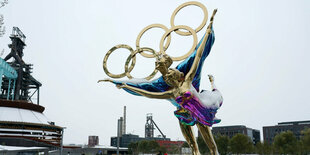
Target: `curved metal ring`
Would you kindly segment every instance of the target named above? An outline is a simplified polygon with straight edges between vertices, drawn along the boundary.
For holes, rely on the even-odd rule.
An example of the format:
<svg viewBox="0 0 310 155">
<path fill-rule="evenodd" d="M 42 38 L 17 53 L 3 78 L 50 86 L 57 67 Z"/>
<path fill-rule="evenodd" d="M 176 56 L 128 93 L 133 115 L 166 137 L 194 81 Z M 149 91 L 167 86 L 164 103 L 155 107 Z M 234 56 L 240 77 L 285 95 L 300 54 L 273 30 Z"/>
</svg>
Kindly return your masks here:
<svg viewBox="0 0 310 155">
<path fill-rule="evenodd" d="M 175 25 L 174 22 L 176 14 L 183 8 L 189 5 L 195 5 L 199 7 L 203 10 L 204 14 L 204 18 L 202 22 L 195 30 L 196 33 L 200 31 L 206 24 L 208 17 L 208 13 L 207 9 L 202 3 L 194 1 L 189 1 L 191 2 L 187 2 L 182 4 L 174 10 L 173 14 L 172 15 L 170 20 L 171 26 L 172 27 L 176 26 Z M 180 35 L 187 36 L 191 34 L 188 32 L 177 31 L 175 32 Z"/>
<path fill-rule="evenodd" d="M 148 30 L 152 28 L 156 28 L 155 27 L 163 29 L 163 30 L 168 31 L 168 29 L 165 25 L 161 24 L 152 24 L 146 27 L 141 31 L 137 37 L 136 42 L 136 48 L 139 49 L 140 47 L 140 40 L 143 34 Z M 153 58 L 154 56 L 154 54 L 146 54 L 148 53 L 141 52 L 140 54 L 145 57 L 149 58 Z M 165 45 L 165 49 L 167 49 L 169 46 L 171 41 L 171 37 L 169 34 L 168 39 Z M 158 53 L 159 55 L 161 54 L 159 53 Z"/>
<path fill-rule="evenodd" d="M 154 57 L 156 57 L 157 60 L 159 60 L 159 55 L 157 55 L 155 51 L 153 49 L 145 47 L 141 48 L 140 48 L 136 50 L 127 58 L 125 66 L 125 70 L 126 76 L 130 79 L 132 79 L 133 78 L 130 73 L 131 71 L 129 67 L 128 69 L 129 62 L 130 64 L 131 59 L 135 58 L 135 55 L 138 53 L 142 53 L 143 51 L 147 51 L 153 53 Z M 155 68 L 153 72 L 148 76 L 143 79 L 149 80 L 153 78 L 156 74 L 159 71 Z"/>
<path fill-rule="evenodd" d="M 179 61 L 185 59 L 194 51 L 197 44 L 197 35 L 195 31 L 191 28 L 187 26 L 181 25 L 177 26 L 175 26 L 170 29 L 164 34 L 161 40 L 160 45 L 160 50 L 162 54 L 165 54 L 165 50 L 164 49 L 163 44 L 168 35 L 173 31 L 177 32 L 180 29 L 184 29 L 189 31 L 189 33 L 193 35 L 193 45 L 192 47 L 185 55 L 177 57 L 171 57 L 173 61 Z"/>
<path fill-rule="evenodd" d="M 123 44 L 119 44 L 121 45 L 117 45 L 111 48 L 107 53 L 104 58 L 103 63 L 103 67 L 104 71 L 109 77 L 114 78 L 121 78 L 126 76 L 126 72 L 119 74 L 113 74 L 108 71 L 107 66 L 107 61 L 109 57 L 112 52 L 119 48 L 123 48 L 128 49 L 131 53 L 132 54 L 134 52 L 132 48 L 130 46 Z M 136 58 L 134 56 L 132 59 L 132 62 L 128 70 L 130 71 L 128 72 L 132 71 L 134 67 L 136 62 Z"/>
</svg>

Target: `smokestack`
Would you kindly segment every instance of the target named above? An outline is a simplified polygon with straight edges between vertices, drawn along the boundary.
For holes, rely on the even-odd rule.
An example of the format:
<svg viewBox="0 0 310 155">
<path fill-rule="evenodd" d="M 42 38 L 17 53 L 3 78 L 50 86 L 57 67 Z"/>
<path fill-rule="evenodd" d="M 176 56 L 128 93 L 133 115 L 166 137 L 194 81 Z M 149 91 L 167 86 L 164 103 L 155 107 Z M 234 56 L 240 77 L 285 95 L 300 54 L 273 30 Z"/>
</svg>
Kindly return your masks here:
<svg viewBox="0 0 310 155">
<path fill-rule="evenodd" d="M 124 106 L 124 110 L 123 119 L 123 134 L 126 134 L 126 106 Z"/>
</svg>

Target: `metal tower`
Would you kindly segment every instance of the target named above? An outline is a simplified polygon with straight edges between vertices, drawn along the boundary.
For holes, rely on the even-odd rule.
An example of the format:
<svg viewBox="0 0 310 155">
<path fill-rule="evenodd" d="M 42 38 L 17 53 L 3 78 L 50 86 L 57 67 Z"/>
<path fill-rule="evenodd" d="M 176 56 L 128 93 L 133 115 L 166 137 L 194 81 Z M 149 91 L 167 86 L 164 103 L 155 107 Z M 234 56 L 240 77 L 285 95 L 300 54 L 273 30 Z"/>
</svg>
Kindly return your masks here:
<svg viewBox="0 0 310 155">
<path fill-rule="evenodd" d="M 17 72 L 18 76 L 16 80 L 15 88 L 11 86 L 11 84 L 10 79 L 6 78 L 3 78 L 3 80 L 1 92 L 0 99 L 6 99 L 6 96 L 8 96 L 8 93 L 13 92 L 15 101 L 16 100 L 24 100 L 28 101 L 33 102 L 31 99 L 36 92 L 37 96 L 37 104 L 39 104 L 39 89 L 42 85 L 41 83 L 31 76 L 32 70 L 32 64 L 26 64 L 22 58 L 24 54 L 23 51 L 25 45 L 26 47 L 25 41 L 26 37 L 18 27 L 13 27 L 13 30 L 11 35 L 10 38 L 12 41 L 12 43 L 8 45 L 11 50 L 11 51 L 4 59 L 7 63 L 11 65 Z M 7 61 L 13 57 L 13 61 L 9 62 Z"/>
<path fill-rule="evenodd" d="M 145 138 L 153 138 L 154 136 L 154 124 L 152 120 L 152 115 L 153 114 L 149 113 L 147 114 L 147 118 L 145 126 Z"/>
<path fill-rule="evenodd" d="M 124 106 L 123 120 L 123 124 L 121 125 L 123 125 L 122 130 L 122 135 L 126 134 L 126 106 Z"/>
<path fill-rule="evenodd" d="M 154 124 L 155 126 L 161 134 L 164 137 L 162 138 L 166 138 L 166 137 L 162 132 L 157 125 L 153 120 L 152 117 L 152 113 L 148 113 L 147 116 L 147 120 L 145 126 L 145 138 L 153 138 L 154 136 L 154 129 L 155 131 Z"/>
</svg>

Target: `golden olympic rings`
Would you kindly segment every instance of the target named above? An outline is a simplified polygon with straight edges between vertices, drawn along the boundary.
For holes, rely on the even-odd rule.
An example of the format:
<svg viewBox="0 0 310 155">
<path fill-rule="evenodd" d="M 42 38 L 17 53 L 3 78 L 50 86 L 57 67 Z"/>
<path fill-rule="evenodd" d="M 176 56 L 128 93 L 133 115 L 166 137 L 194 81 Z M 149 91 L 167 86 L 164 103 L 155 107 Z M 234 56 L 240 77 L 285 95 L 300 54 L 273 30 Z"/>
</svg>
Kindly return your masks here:
<svg viewBox="0 0 310 155">
<path fill-rule="evenodd" d="M 119 44 L 121 45 L 117 45 L 111 48 L 107 53 L 104 58 L 103 63 L 103 67 L 104 71 L 109 77 L 114 78 L 121 78 L 125 76 L 126 76 L 126 72 L 125 72 L 121 74 L 113 74 L 108 71 L 107 66 L 107 61 L 109 57 L 112 52 L 119 48 L 123 48 L 128 49 L 131 53 L 131 54 L 133 53 L 133 49 L 129 46 L 124 44 Z M 130 73 L 133 69 L 136 62 L 136 58 L 134 56 L 132 59 L 132 63 L 129 68 L 128 70 Z"/>
<path fill-rule="evenodd" d="M 202 23 L 200 24 L 198 28 L 195 29 L 195 31 L 196 33 L 200 31 L 206 24 L 208 17 L 208 13 L 207 9 L 204 5 L 199 2 L 193 1 L 189 1 L 191 2 L 187 2 L 182 4 L 174 10 L 174 11 L 171 17 L 170 22 L 171 26 L 173 27 L 175 26 L 174 22 L 176 14 L 183 8 L 189 5 L 195 5 L 199 7 L 203 10 L 204 14 L 204 18 Z M 187 36 L 191 34 L 192 33 L 187 32 L 177 31 L 175 32 L 180 35 Z"/>
<path fill-rule="evenodd" d="M 126 75 L 129 79 L 133 78 L 130 74 L 131 71 L 129 66 L 129 69 L 128 66 L 131 60 L 133 60 L 134 62 L 135 56 L 138 53 L 142 54 L 142 52 L 147 51 L 152 53 L 154 58 L 155 56 L 158 61 L 159 59 L 159 55 L 157 55 L 155 51 L 153 49 L 145 47 L 142 48 L 137 49 L 135 52 L 134 52 L 130 54 L 130 57 L 129 55 L 126 61 L 125 67 L 125 71 Z M 156 74 L 159 71 L 155 68 L 153 72 L 148 76 L 143 79 L 149 80 L 153 78 Z"/>
<path fill-rule="evenodd" d="M 161 24 L 152 24 L 146 27 L 141 31 L 137 37 L 136 42 L 136 48 L 139 49 L 140 47 L 140 40 L 143 34 L 148 30 L 155 27 L 160 28 L 161 28 L 166 31 L 168 31 L 168 28 L 165 26 Z M 145 57 L 150 58 L 152 58 L 156 55 L 147 54 L 143 52 L 140 53 L 140 54 Z M 168 39 L 164 47 L 166 49 L 167 49 L 171 41 L 171 37 L 169 34 Z M 160 54 L 159 52 L 158 54 Z"/>
<path fill-rule="evenodd" d="M 136 55 L 137 53 L 141 53 L 144 51 L 146 51 L 152 53 L 157 60 L 159 60 L 159 56 L 153 49 L 145 47 L 137 49 L 138 50 L 133 51 L 133 49 L 129 46 L 124 44 L 120 44 L 113 47 L 108 51 L 104 58 L 103 63 L 103 67 L 104 71 L 109 77 L 114 78 L 121 78 L 126 76 L 130 79 L 132 79 L 133 78 L 130 73 L 133 69 L 135 65 L 136 61 Z M 108 71 L 107 66 L 107 61 L 111 53 L 117 49 L 120 49 L 118 48 L 123 48 L 127 49 L 131 52 L 129 56 L 126 61 L 125 66 L 125 72 L 120 74 L 113 74 Z M 155 68 L 153 72 L 148 76 L 143 79 L 149 80 L 153 78 L 156 74 L 159 71 Z M 129 67 L 129 63 L 132 61 L 131 65 Z"/>
<path fill-rule="evenodd" d="M 177 32 L 180 29 L 185 29 L 189 31 L 189 33 L 193 35 L 193 45 L 191 49 L 184 55 L 179 57 L 171 57 L 173 61 L 178 61 L 182 60 L 186 58 L 194 51 L 197 44 L 197 35 L 195 31 L 191 28 L 187 26 L 181 25 L 177 26 L 175 26 L 170 29 L 165 33 L 161 39 L 160 44 L 160 52 L 161 50 L 162 54 L 165 54 L 165 50 L 163 45 L 165 40 L 169 35 L 170 37 L 170 33 L 173 31 Z"/>
<path fill-rule="evenodd" d="M 165 26 L 161 24 L 152 24 L 144 28 L 138 35 L 136 41 L 136 50 L 133 50 L 130 46 L 122 44 L 121 45 L 117 45 L 111 48 L 107 53 L 104 58 L 103 63 L 103 67 L 104 71 L 109 77 L 114 78 L 121 78 L 126 76 L 130 79 L 133 78 L 130 73 L 133 69 L 135 65 L 136 61 L 136 54 L 139 53 L 143 56 L 147 58 L 152 58 L 156 57 L 157 60 L 159 60 L 159 57 L 165 53 L 170 44 L 171 40 L 171 32 L 175 32 L 180 35 L 184 36 L 193 35 L 193 45 L 189 51 L 185 55 L 177 57 L 171 57 L 173 61 L 179 61 L 187 58 L 194 51 L 197 44 L 197 35 L 196 33 L 200 31 L 206 24 L 208 18 L 208 14 L 207 9 L 204 5 L 198 2 L 190 1 L 192 2 L 187 2 L 182 4 L 175 9 L 170 19 L 171 27 L 170 29 Z M 198 26 L 195 30 L 188 26 L 181 25 L 175 26 L 174 22 L 176 14 L 183 8 L 190 5 L 194 5 L 199 7 L 203 10 L 204 16 L 202 23 Z M 110 54 L 118 48 L 123 48 L 128 49 L 131 53 L 127 59 L 125 65 L 125 72 L 121 74 L 113 74 L 108 71 L 107 66 L 107 61 Z M 155 27 L 163 29 L 165 32 L 160 41 L 160 46 L 159 44 L 160 51 L 156 52 L 156 51 L 150 48 L 146 47 L 140 47 L 140 41 L 143 34 L 148 30 Z M 148 76 L 144 79 L 148 80 L 152 79 L 158 71 L 155 67 L 153 72 Z M 184 29 L 189 32 L 180 31 L 180 29 Z M 151 54 L 144 53 L 149 51 Z M 129 63 L 132 62 L 129 67 Z"/>
</svg>

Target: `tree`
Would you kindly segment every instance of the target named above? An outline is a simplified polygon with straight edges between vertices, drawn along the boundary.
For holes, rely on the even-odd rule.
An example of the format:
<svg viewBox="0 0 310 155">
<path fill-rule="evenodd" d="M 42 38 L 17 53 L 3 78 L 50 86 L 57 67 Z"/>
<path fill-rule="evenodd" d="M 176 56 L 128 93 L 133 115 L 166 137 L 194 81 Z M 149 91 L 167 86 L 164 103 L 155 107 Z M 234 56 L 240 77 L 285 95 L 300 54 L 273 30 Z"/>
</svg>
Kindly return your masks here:
<svg viewBox="0 0 310 155">
<path fill-rule="evenodd" d="M 160 146 L 156 141 L 152 140 L 153 141 L 148 141 L 147 145 L 148 153 L 155 153 L 159 151 Z"/>
<path fill-rule="evenodd" d="M 170 146 L 168 153 L 173 154 L 180 154 L 181 152 L 181 148 L 180 147 L 176 145 L 171 145 L 173 146 Z"/>
<path fill-rule="evenodd" d="M 167 152 L 166 148 L 160 146 L 156 141 L 152 140 L 142 140 L 144 141 L 134 142 L 130 143 L 128 146 L 128 150 L 130 154 L 148 153 L 152 153 L 155 154 L 153 153 L 163 152 Z"/>
<path fill-rule="evenodd" d="M 298 152 L 298 142 L 294 134 L 290 131 L 285 131 L 287 132 L 281 132 L 280 134 L 276 135 L 274 139 L 274 143 L 273 143 L 276 153 L 285 154 L 296 154 L 294 153 Z"/>
<path fill-rule="evenodd" d="M 148 142 L 144 140 L 143 141 L 139 141 L 138 146 L 138 151 L 144 153 L 146 153 L 148 150 Z"/>
<path fill-rule="evenodd" d="M 302 150 L 303 150 L 305 154 L 309 154 L 310 152 L 310 128 L 308 128 L 304 129 L 301 133 L 302 133 L 301 141 L 302 145 Z"/>
<path fill-rule="evenodd" d="M 0 16 L 0 37 L 2 37 L 5 33 L 4 18 L 4 17 L 1 13 Z M 0 8 L 4 7 L 7 3 L 8 5 L 8 0 L 4 0 L 0 2 Z"/>
<path fill-rule="evenodd" d="M 228 151 L 229 141 L 229 137 L 224 135 L 216 135 L 214 138 L 217 145 L 218 150 L 221 155 L 225 155 L 229 153 Z"/>
<path fill-rule="evenodd" d="M 8 5 L 8 0 L 2 0 L 4 1 L 0 2 L 0 8 L 4 7 L 7 3 Z"/>
<path fill-rule="evenodd" d="M 268 155 L 272 153 L 272 147 L 269 143 L 265 142 L 264 143 L 258 142 L 255 146 L 256 153 L 263 155 Z"/>
<path fill-rule="evenodd" d="M 187 142 L 184 142 L 182 146 L 183 147 L 189 147 L 189 146 Z"/>
<path fill-rule="evenodd" d="M 163 146 L 161 146 L 158 148 L 158 152 L 165 153 L 167 152 L 167 148 Z"/>
<path fill-rule="evenodd" d="M 4 18 L 2 14 L 0 16 L 0 37 L 2 37 L 5 33 L 5 27 L 3 26 L 4 24 Z"/>
<path fill-rule="evenodd" d="M 139 153 L 138 150 L 138 142 L 131 142 L 128 146 L 128 150 L 129 154 L 137 155 Z"/>
<path fill-rule="evenodd" d="M 232 153 L 240 154 L 243 153 L 251 153 L 253 149 L 253 144 L 251 140 L 248 136 L 238 133 L 239 134 L 237 134 L 231 138 L 229 145 L 230 143 L 230 149 Z"/>
<path fill-rule="evenodd" d="M 203 154 L 209 153 L 209 149 L 205 142 L 204 141 L 202 137 L 198 137 L 197 140 L 198 145 L 200 153 Z"/>
</svg>

